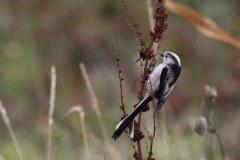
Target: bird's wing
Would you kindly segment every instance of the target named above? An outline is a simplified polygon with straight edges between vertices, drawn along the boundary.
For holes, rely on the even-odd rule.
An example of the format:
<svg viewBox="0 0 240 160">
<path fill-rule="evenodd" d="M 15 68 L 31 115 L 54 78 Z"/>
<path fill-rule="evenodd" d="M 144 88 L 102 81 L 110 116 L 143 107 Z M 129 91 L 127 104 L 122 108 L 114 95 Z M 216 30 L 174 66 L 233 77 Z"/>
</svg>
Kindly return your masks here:
<svg viewBox="0 0 240 160">
<path fill-rule="evenodd" d="M 162 96 L 162 97 L 160 101 L 158 99 L 158 105 L 156 109 L 158 111 L 159 111 L 167 99 L 174 86 L 170 86 L 172 87 L 168 88 L 166 92 L 165 91 L 163 95 Z"/>
<path fill-rule="evenodd" d="M 159 111 L 167 99 L 174 86 L 174 85 L 170 87 L 169 86 L 168 75 L 169 77 L 168 72 L 168 68 L 166 67 L 165 66 L 162 70 L 160 77 L 160 82 L 158 92 L 158 102 L 156 110 Z"/>
</svg>

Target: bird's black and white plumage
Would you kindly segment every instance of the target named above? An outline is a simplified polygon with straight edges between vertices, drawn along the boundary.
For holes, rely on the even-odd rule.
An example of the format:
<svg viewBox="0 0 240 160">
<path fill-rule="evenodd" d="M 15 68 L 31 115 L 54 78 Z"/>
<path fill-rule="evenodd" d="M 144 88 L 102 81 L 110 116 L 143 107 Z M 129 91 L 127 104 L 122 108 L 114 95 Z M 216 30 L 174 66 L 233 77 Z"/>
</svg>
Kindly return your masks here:
<svg viewBox="0 0 240 160">
<path fill-rule="evenodd" d="M 179 57 L 175 54 L 171 52 L 165 52 L 161 54 L 160 54 L 163 58 L 163 63 L 154 68 L 154 69 L 149 75 L 148 81 L 147 84 L 148 91 L 145 95 L 143 99 L 129 115 L 125 118 L 116 126 L 116 130 L 112 136 L 112 139 L 116 140 L 131 123 L 133 124 L 132 127 L 131 131 L 130 129 L 131 137 L 132 139 L 134 135 L 134 119 L 149 102 L 153 100 L 153 96 L 158 99 L 157 107 L 156 110 L 159 111 L 167 99 L 175 84 L 180 74 L 181 70 L 181 63 Z"/>
</svg>

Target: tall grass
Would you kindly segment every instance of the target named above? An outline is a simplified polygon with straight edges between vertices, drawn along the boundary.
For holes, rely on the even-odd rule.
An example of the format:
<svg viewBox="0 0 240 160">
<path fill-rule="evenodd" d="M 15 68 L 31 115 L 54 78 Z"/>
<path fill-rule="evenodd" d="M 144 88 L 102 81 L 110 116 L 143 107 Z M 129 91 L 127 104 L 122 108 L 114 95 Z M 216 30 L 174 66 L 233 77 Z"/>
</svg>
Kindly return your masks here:
<svg viewBox="0 0 240 160">
<path fill-rule="evenodd" d="M 6 126 L 11 137 L 13 142 L 18 154 L 20 160 L 24 160 L 24 158 L 22 152 L 20 148 L 16 137 L 11 125 L 10 119 L 8 118 L 6 109 L 4 107 L 1 101 L 0 102 L 0 112 L 2 113 L 2 117 Z M 2 155 L 0 158 L 4 159 L 3 158 Z"/>
<path fill-rule="evenodd" d="M 84 113 L 83 108 L 82 106 L 75 106 L 71 108 L 70 108 L 68 112 L 67 112 L 65 116 L 66 118 L 70 116 L 72 113 L 77 112 L 79 115 L 81 126 L 82 131 L 83 135 L 84 145 L 86 155 L 86 159 L 89 160 L 90 160 L 90 154 L 88 142 L 88 138 L 86 128 L 84 119 L 85 115 L 85 111 Z"/>
<path fill-rule="evenodd" d="M 52 142 L 52 129 L 54 121 L 53 117 L 55 104 L 56 81 L 56 72 L 55 67 L 51 67 L 51 85 L 50 92 L 49 109 L 48 126 L 48 136 L 47 153 L 47 160 L 50 160 L 51 158 Z"/>
</svg>

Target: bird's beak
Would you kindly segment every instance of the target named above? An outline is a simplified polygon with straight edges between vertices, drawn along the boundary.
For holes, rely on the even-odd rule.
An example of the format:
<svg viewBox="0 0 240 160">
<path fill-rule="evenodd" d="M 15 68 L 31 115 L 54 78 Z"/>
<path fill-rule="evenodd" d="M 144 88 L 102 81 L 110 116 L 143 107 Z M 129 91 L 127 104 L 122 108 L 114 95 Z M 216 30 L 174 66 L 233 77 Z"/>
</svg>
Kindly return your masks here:
<svg viewBox="0 0 240 160">
<path fill-rule="evenodd" d="M 162 52 L 161 51 L 160 55 L 162 58 L 164 56 Z"/>
</svg>

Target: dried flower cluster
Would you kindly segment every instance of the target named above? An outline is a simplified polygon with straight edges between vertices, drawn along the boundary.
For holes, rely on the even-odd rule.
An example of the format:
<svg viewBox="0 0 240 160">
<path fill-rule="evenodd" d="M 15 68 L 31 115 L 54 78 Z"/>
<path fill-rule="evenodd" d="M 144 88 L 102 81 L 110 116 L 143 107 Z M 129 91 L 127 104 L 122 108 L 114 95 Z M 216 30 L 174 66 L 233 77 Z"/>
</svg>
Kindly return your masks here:
<svg viewBox="0 0 240 160">
<path fill-rule="evenodd" d="M 203 102 L 201 110 L 201 114 L 199 118 L 198 118 L 194 129 L 196 133 L 203 137 L 206 133 L 209 133 L 211 135 L 211 139 L 212 147 L 214 154 L 215 158 L 218 159 L 215 148 L 215 143 L 214 145 L 213 137 L 216 136 L 217 140 L 218 140 L 221 151 L 222 157 L 223 160 L 227 159 L 226 158 L 224 149 L 220 134 L 219 134 L 218 130 L 213 121 L 214 121 L 214 106 L 217 96 L 217 92 L 215 87 L 211 87 L 208 85 L 206 85 L 205 88 L 205 93 L 207 97 L 207 99 L 211 104 L 207 109 L 205 106 L 205 102 Z M 206 115 L 209 121 L 208 122 L 204 116 L 204 112 L 206 109 L 211 110 L 211 114 L 210 115 Z M 207 159 L 202 157 L 200 160 L 205 160 Z"/>
<path fill-rule="evenodd" d="M 156 15 L 153 17 L 155 18 L 157 23 L 156 24 L 154 28 L 154 34 L 151 30 L 150 34 L 152 38 L 156 43 L 160 41 L 163 37 L 163 34 L 168 27 L 168 23 L 167 25 L 166 21 L 168 17 L 168 16 L 165 12 L 165 8 L 162 4 L 160 8 L 159 6 L 156 10 Z"/>
</svg>

